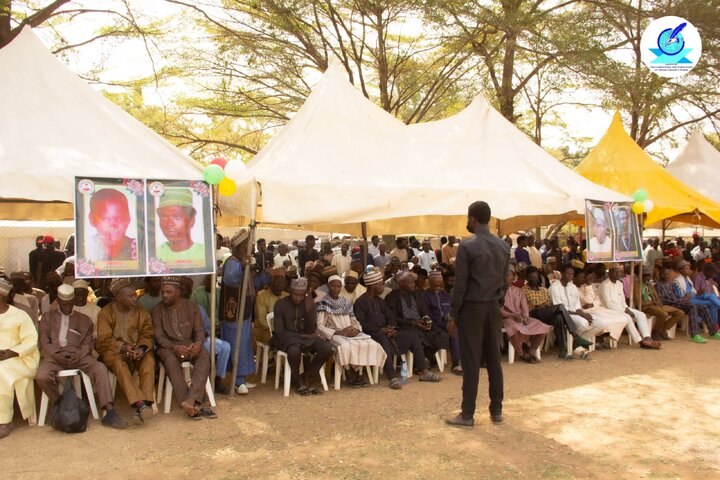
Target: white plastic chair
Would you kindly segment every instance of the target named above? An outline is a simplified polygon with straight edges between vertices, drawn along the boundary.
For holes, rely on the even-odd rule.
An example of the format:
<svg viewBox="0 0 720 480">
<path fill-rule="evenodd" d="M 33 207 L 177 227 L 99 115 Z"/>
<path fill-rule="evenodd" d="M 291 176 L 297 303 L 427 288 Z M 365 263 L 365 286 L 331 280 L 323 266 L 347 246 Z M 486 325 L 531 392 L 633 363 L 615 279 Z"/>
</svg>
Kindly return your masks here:
<svg viewBox="0 0 720 480">
<path fill-rule="evenodd" d="M 117 382 L 117 377 L 113 372 L 108 369 L 108 373 L 111 389 L 112 398 L 114 399 L 115 397 Z M 153 413 L 158 414 L 157 397 L 155 390 L 153 393 L 153 403 L 151 407 L 153 411 Z M 137 371 L 133 371 L 133 377 L 139 384 L 139 376 Z"/>
<path fill-rule="evenodd" d="M 647 317 L 648 328 L 650 332 L 652 332 L 654 326 L 655 318 L 654 316 L 651 316 Z M 628 345 L 633 345 L 633 341 L 631 335 L 628 334 Z"/>
<path fill-rule="evenodd" d="M 95 400 L 92 384 L 90 377 L 80 370 L 78 369 L 60 370 L 56 376 L 60 385 L 59 378 L 74 377 L 74 381 L 76 394 L 80 394 L 81 390 L 80 379 L 82 378 L 87 396 L 91 412 L 94 419 L 98 420 L 99 416 L 97 406 Z M 38 422 L 38 426 L 44 426 L 48 408 L 49 399 L 44 391 L 41 398 L 40 410 Z"/>
<path fill-rule="evenodd" d="M 412 378 L 413 374 L 414 361 L 414 357 L 413 352 L 409 350 L 404 354 L 400 355 L 401 362 L 406 362 L 408 370 L 408 378 Z M 393 363 L 397 369 L 397 354 L 394 357 Z"/>
<path fill-rule="evenodd" d="M 258 360 L 256 364 L 256 374 L 261 372 L 261 383 L 265 384 L 267 380 L 267 374 L 269 367 L 269 363 L 271 356 L 271 352 L 269 344 L 265 344 L 259 341 L 256 341 L 257 349 L 257 354 Z M 274 319 L 274 312 L 269 312 L 266 317 L 268 324 Z M 270 328 L 272 334 L 272 327 L 271 329 Z"/>
<path fill-rule="evenodd" d="M 169 377 L 165 375 L 165 371 L 164 366 L 161 361 L 160 365 L 159 376 L 159 381 L 157 393 L 158 398 L 162 399 L 163 391 L 163 384 L 165 384 L 165 389 L 164 406 L 163 410 L 166 414 L 170 412 L 172 403 L 172 399 L 173 387 Z M 206 381 L 206 394 L 212 407 L 217 406 L 209 376 Z M 190 362 L 183 362 L 181 365 L 185 374 L 185 379 L 188 384 L 190 383 L 192 363 Z"/>
<path fill-rule="evenodd" d="M 515 352 L 514 347 L 508 338 L 508 364 L 514 364 L 515 358 Z M 544 349 L 542 344 L 536 351 L 537 360 L 541 360 L 541 351 Z M 506 330 L 502 327 L 501 332 L 507 334 Z M 544 345 L 548 344 L 547 336 Z M 552 329 L 548 334 L 548 337 L 552 333 Z"/>
<path fill-rule="evenodd" d="M 340 390 L 341 386 L 341 380 L 344 380 L 346 377 L 344 368 L 340 364 L 337 360 L 337 353 L 334 360 L 334 390 Z M 371 366 L 360 366 L 358 373 L 362 375 L 364 369 L 367 369 L 367 372 L 370 385 L 374 385 L 378 382 L 379 370 L 379 366 Z"/>
<path fill-rule="evenodd" d="M 281 367 L 283 367 L 284 393 L 284 397 L 289 397 L 291 380 L 291 369 L 286 352 L 285 352 L 279 350 L 275 352 L 276 363 L 275 378 L 275 390 L 279 388 L 280 375 Z M 329 390 L 326 378 L 325 371 L 326 364 L 323 364 L 320 369 L 319 374 L 323 388 L 326 392 Z M 267 319 L 269 328 L 272 334 L 274 331 L 274 314 L 268 314 Z M 303 359 L 304 355 L 301 355 L 300 372 L 303 373 Z"/>
</svg>

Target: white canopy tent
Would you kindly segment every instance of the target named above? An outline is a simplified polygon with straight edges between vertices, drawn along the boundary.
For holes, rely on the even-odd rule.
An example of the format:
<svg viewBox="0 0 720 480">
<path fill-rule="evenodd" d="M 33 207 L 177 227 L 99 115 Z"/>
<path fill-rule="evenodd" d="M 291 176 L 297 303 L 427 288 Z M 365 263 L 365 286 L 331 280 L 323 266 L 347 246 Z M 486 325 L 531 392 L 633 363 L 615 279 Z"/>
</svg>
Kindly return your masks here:
<svg viewBox="0 0 720 480">
<path fill-rule="evenodd" d="M 0 91 L 4 92 L 3 107 L 0 111 L 0 171 L 5 180 L 0 187 L 0 218 L 10 220 L 65 220 L 73 218 L 74 176 L 201 179 L 201 168 L 182 152 L 92 88 L 51 54 L 30 28 L 26 27 L 10 44 L 0 50 L 0 63 L 3 73 L 0 77 Z"/>
<path fill-rule="evenodd" d="M 666 168 L 668 172 L 694 189 L 717 202 L 720 202 L 720 160 L 720 152 L 713 147 L 705 138 L 701 132 L 697 131 L 691 135 L 688 143 L 682 151 Z"/>
<path fill-rule="evenodd" d="M 237 215 L 266 224 L 296 225 L 311 229 L 359 234 L 361 224 L 366 223 L 368 235 L 416 231 L 463 234 L 468 204 L 481 199 L 489 202 L 501 233 L 582 217 L 585 198 L 609 201 L 631 201 L 627 197 L 592 183 L 560 163 L 500 115 L 483 96 L 479 96 L 462 112 L 443 120 L 407 126 L 368 100 L 347 81 L 345 73 L 339 65 L 331 64 L 302 107 L 285 127 L 254 159 L 238 185 L 238 194 L 220 199 L 222 214 Z"/>
</svg>

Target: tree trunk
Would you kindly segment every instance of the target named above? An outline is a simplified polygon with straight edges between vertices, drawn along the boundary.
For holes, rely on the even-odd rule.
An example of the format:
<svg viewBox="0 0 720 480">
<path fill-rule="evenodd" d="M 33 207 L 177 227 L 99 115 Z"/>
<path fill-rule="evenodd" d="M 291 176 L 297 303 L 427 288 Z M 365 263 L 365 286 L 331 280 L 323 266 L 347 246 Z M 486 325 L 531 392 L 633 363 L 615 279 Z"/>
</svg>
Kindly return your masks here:
<svg viewBox="0 0 720 480">
<path fill-rule="evenodd" d="M 508 37 L 506 43 L 503 61 L 503 67 L 501 89 L 499 97 L 501 114 L 512 123 L 515 123 L 514 108 L 514 102 L 515 92 L 513 88 L 514 64 L 515 56 L 517 45 L 517 34 L 513 32 L 508 32 Z"/>
<path fill-rule="evenodd" d="M 387 53 L 386 51 L 383 12 L 382 8 L 378 7 L 374 14 L 376 18 L 376 28 L 378 51 L 377 50 L 378 73 L 378 85 L 380 96 L 380 102 L 381 106 L 385 111 L 390 112 L 391 108 L 391 92 L 388 91 L 389 85 L 389 69 L 387 61 Z"/>
<path fill-rule="evenodd" d="M 511 122 L 514 123 L 516 119 L 514 113 L 514 101 L 516 92 L 513 86 L 515 57 L 517 49 L 517 42 L 519 33 L 510 26 L 505 32 L 505 47 L 504 51 L 501 84 L 501 90 L 499 94 L 500 111 L 503 116 Z M 520 2 L 516 0 L 502 1 L 502 7 L 506 18 L 515 18 L 519 12 Z"/>
<path fill-rule="evenodd" d="M 11 29 L 11 0 L 0 0 L 0 45 L 4 45 L 4 40 L 9 36 Z"/>
</svg>

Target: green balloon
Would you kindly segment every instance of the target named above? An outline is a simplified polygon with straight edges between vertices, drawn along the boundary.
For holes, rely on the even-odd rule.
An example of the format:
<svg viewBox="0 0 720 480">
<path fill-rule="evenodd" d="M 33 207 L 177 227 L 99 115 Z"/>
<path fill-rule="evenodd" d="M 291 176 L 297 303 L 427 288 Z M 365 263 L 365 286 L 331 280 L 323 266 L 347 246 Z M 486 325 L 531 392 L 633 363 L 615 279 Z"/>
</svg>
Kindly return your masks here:
<svg viewBox="0 0 720 480">
<path fill-rule="evenodd" d="M 638 189 L 633 193 L 632 197 L 635 201 L 639 202 L 643 202 L 648 199 L 648 194 L 646 190 L 644 189 Z"/>
<path fill-rule="evenodd" d="M 203 172 L 203 177 L 206 182 L 211 185 L 216 185 L 220 183 L 225 176 L 224 169 L 218 165 L 212 164 L 207 166 Z"/>
</svg>

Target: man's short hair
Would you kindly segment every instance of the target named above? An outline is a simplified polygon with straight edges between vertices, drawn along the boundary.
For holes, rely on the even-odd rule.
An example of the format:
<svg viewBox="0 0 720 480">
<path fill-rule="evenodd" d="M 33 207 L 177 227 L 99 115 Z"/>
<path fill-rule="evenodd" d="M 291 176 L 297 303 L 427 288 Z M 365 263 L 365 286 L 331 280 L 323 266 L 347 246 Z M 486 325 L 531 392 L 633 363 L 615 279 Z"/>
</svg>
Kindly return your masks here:
<svg viewBox="0 0 720 480">
<path fill-rule="evenodd" d="M 468 215 L 473 218 L 481 224 L 485 225 L 489 224 L 491 216 L 491 210 L 489 206 L 486 202 L 482 201 L 476 201 L 471 204 L 468 209 Z"/>
<path fill-rule="evenodd" d="M 371 241 L 376 239 L 380 240 L 379 239 L 378 235 L 374 235 L 371 237 Z"/>
<path fill-rule="evenodd" d="M 315 239 L 314 235 L 307 235 L 305 239 L 306 242 L 310 241 L 312 241 L 310 240 L 315 241 Z"/>
<path fill-rule="evenodd" d="M 525 273 L 526 277 L 530 275 L 532 273 L 539 273 L 539 269 L 537 267 L 533 266 L 529 266 L 525 269 Z"/>
<path fill-rule="evenodd" d="M 517 243 L 518 244 L 523 241 L 527 240 L 527 236 L 525 235 L 521 235 L 519 236 L 518 236 L 516 241 Z"/>
</svg>

